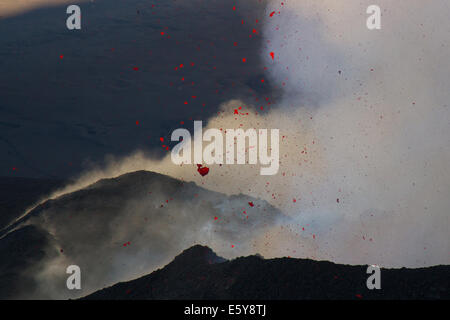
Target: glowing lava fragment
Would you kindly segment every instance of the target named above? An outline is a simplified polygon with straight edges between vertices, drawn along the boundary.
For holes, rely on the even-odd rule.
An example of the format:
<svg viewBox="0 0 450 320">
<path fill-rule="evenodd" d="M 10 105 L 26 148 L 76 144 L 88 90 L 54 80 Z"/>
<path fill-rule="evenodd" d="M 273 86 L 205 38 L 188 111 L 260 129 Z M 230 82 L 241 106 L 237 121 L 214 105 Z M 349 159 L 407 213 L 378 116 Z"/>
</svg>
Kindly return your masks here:
<svg viewBox="0 0 450 320">
<path fill-rule="evenodd" d="M 208 167 L 204 167 L 200 164 L 197 164 L 198 168 L 197 171 L 201 174 L 199 175 L 204 176 L 208 174 L 209 173 L 209 169 Z"/>
</svg>

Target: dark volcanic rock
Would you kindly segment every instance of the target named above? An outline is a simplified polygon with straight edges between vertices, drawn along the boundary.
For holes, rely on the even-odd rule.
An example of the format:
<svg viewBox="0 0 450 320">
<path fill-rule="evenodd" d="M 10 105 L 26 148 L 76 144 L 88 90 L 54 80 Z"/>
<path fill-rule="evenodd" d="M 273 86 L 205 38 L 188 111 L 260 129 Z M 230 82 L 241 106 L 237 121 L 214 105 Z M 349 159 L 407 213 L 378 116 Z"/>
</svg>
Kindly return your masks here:
<svg viewBox="0 0 450 320">
<path fill-rule="evenodd" d="M 208 264 L 212 264 L 219 263 L 227 261 L 227 260 L 219 256 L 207 246 L 196 245 L 192 247 L 183 251 L 181 254 L 176 257 L 170 265 L 172 267 L 178 267 L 185 268 L 190 267 L 194 268 L 199 265 Z"/>
<path fill-rule="evenodd" d="M 270 259 L 266 260 L 258 256 L 243 257 L 229 261 L 220 258 L 215 264 L 209 257 L 217 257 L 208 247 L 194 246 L 178 256 L 167 266 L 148 275 L 132 281 L 118 284 L 96 292 L 83 299 L 262 299 L 266 300 L 275 299 L 450 299 L 449 282 L 450 266 L 439 266 L 415 269 L 381 269 L 382 290 L 368 290 L 366 286 L 367 274 L 367 266 L 338 265 L 330 262 L 288 258 Z"/>
</svg>

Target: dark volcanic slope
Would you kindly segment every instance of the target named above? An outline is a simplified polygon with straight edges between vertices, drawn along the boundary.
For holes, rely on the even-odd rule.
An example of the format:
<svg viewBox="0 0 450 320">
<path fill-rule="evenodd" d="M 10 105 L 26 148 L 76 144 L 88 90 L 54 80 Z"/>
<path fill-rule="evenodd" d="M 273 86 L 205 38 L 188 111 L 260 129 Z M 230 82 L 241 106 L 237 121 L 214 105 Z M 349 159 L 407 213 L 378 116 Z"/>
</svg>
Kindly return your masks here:
<svg viewBox="0 0 450 320">
<path fill-rule="evenodd" d="M 55 179 L 40 179 L 16 177 L 0 177 L 0 230 L 9 223 L 20 216 L 27 208 L 33 205 L 43 197 L 62 186 L 64 182 L 63 180 Z"/>
<path fill-rule="evenodd" d="M 91 294 L 83 299 L 450 299 L 449 284 L 450 266 L 439 266 L 416 269 L 382 269 L 381 274 L 382 290 L 370 290 L 366 288 L 367 266 L 358 266 L 340 265 L 329 262 L 287 258 L 265 260 L 257 256 L 244 257 L 228 261 L 218 257 L 210 248 L 198 245 L 186 250 L 165 267 L 139 279 L 115 285 Z"/>
<path fill-rule="evenodd" d="M 204 189 L 193 183 L 188 183 L 163 175 L 146 171 L 137 171 L 114 178 L 101 180 L 83 189 L 45 202 L 33 209 L 27 216 L 5 229 L 0 229 L 0 298 L 77 298 L 118 282 L 136 278 L 146 274 L 169 262 L 171 258 L 185 248 L 197 243 L 210 244 L 222 252 L 231 251 L 230 256 L 239 249 L 240 254 L 248 254 L 253 251 L 253 241 L 256 235 L 264 232 L 265 228 L 272 225 L 284 215 L 265 201 L 243 195 L 229 196 Z M 82 269 L 83 286 L 81 291 L 71 291 L 66 288 L 66 268 L 74 263 Z M 237 247 L 231 249 L 232 244 Z"/>
</svg>

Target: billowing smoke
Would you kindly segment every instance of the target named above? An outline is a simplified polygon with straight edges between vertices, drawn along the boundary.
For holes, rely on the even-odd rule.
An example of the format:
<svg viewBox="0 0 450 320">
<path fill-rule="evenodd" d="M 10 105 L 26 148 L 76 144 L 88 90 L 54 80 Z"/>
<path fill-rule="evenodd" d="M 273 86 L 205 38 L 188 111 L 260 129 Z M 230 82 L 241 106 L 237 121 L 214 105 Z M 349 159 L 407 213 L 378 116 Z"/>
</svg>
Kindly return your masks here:
<svg viewBox="0 0 450 320">
<path fill-rule="evenodd" d="M 162 161 L 153 161 L 138 153 L 124 160 L 110 162 L 108 169 L 99 171 L 100 176 L 112 176 L 138 169 L 153 170 L 186 180 L 194 181 L 206 188 L 231 194 L 244 193 L 267 200 L 299 222 L 281 230 L 277 225 L 259 250 L 265 255 L 276 256 L 286 254 L 293 256 L 312 255 L 319 259 L 328 259 L 345 263 L 372 263 L 389 266 L 418 266 L 449 263 L 449 234 L 448 211 L 450 207 L 450 173 L 449 168 L 450 148 L 449 71 L 449 41 L 448 4 L 444 1 L 435 1 L 424 8 L 421 1 L 379 2 L 382 12 L 382 29 L 373 31 L 366 29 L 366 3 L 348 2 L 344 5 L 329 1 L 285 1 L 283 5 L 275 0 L 267 9 L 263 22 L 266 47 L 261 53 L 267 66 L 267 74 L 285 93 L 276 106 L 264 104 L 263 111 L 257 101 L 254 106 L 245 106 L 237 100 L 224 105 L 219 115 L 208 122 L 210 128 L 280 128 L 280 170 L 276 176 L 260 176 L 258 166 L 242 165 L 212 166 L 207 178 L 199 177 L 194 166 L 173 166 L 169 155 Z M 90 173 L 83 178 L 91 182 L 100 177 Z M 315 248 L 313 253 L 303 251 L 302 247 Z"/>
<path fill-rule="evenodd" d="M 317 233 L 321 257 L 347 263 L 371 263 L 393 266 L 423 266 L 449 262 L 449 211 L 450 172 L 448 167 L 450 152 L 449 68 L 449 43 L 448 2 L 435 1 L 424 9 L 421 1 L 379 2 L 382 12 L 382 30 L 370 31 L 365 26 L 365 10 L 370 3 L 338 3 L 331 1 L 287 1 L 281 9 L 280 19 L 266 19 L 266 35 L 269 48 L 277 54 L 276 66 L 268 71 L 278 84 L 284 81 L 287 88 L 282 107 L 288 110 L 292 107 L 313 110 L 310 132 L 315 138 L 315 150 L 320 154 L 322 178 L 309 183 L 303 179 L 296 179 L 293 189 L 304 190 L 303 204 L 297 212 L 289 210 L 302 221 L 310 221 Z M 269 10 L 278 12 L 280 5 L 275 2 Z"/>
</svg>

